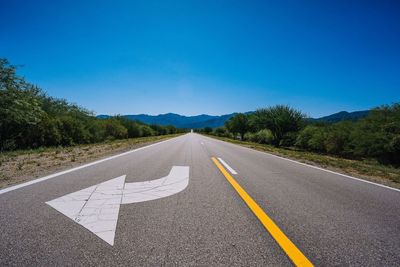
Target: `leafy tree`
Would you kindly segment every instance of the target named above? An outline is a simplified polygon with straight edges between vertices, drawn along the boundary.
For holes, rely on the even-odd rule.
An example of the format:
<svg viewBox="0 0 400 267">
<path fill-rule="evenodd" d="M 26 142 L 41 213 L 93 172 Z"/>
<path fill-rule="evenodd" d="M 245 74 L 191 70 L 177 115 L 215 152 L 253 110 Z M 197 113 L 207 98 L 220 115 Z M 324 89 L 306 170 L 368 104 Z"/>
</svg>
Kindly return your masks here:
<svg viewBox="0 0 400 267">
<path fill-rule="evenodd" d="M 122 116 L 116 116 L 115 119 L 117 119 L 127 130 L 127 132 L 128 138 L 132 138 L 139 137 L 142 135 L 140 126 L 138 122 L 134 121 L 133 121 Z"/>
<path fill-rule="evenodd" d="M 33 129 L 39 124 L 45 114 L 41 108 L 41 104 L 38 98 L 39 90 L 38 88 L 25 82 L 23 78 L 16 76 L 15 71 L 15 67 L 11 65 L 4 59 L 0 61 L 0 143 L 0 147 L 3 149 L 11 149 L 20 147 L 26 145 L 29 141 L 27 137 L 31 134 Z"/>
<path fill-rule="evenodd" d="M 175 126 L 171 125 L 167 125 L 166 127 L 165 125 L 166 130 L 166 134 L 176 134 L 177 132 L 177 128 Z"/>
<path fill-rule="evenodd" d="M 155 135 L 155 133 L 153 129 L 147 125 L 142 125 L 141 128 L 142 136 L 144 137 L 151 136 Z"/>
<path fill-rule="evenodd" d="M 158 134 L 164 134 L 177 132 L 176 128 L 172 126 L 163 126 L 153 125 L 153 129 L 143 123 L 135 122 L 119 116 L 107 119 L 98 119 L 89 111 L 77 105 L 69 103 L 65 100 L 53 98 L 47 95 L 39 88 L 25 81 L 26 80 L 16 74 L 16 67 L 12 65 L 5 59 L 0 59 L 0 150 L 8 150 L 28 148 L 34 148 L 40 146 L 55 146 L 62 145 L 66 146 L 84 143 L 99 142 L 109 139 L 118 139 L 131 137 L 148 136 Z"/>
<path fill-rule="evenodd" d="M 284 137 L 286 135 L 291 132 L 297 132 L 303 127 L 305 115 L 304 115 L 299 111 L 292 108 L 288 106 L 282 105 L 276 105 L 276 106 L 263 109 L 259 109 L 252 114 L 251 118 L 251 122 L 252 126 L 255 130 L 270 129 L 274 137 L 274 144 L 279 146 L 281 141 Z"/>
<path fill-rule="evenodd" d="M 250 124 L 249 126 L 249 120 L 247 115 L 240 113 L 239 113 L 230 118 L 225 124 L 225 127 L 231 132 L 235 134 L 239 134 L 242 141 L 244 138 L 244 134 L 248 131 L 249 131 Z"/>
<path fill-rule="evenodd" d="M 397 103 L 390 106 L 388 105 L 371 110 L 366 118 L 359 121 L 356 125 L 354 130 L 351 134 L 351 145 L 354 151 L 354 155 L 364 157 L 374 157 L 383 163 L 400 164 L 400 154 L 397 148 L 398 137 L 400 134 L 400 103 Z"/>
<path fill-rule="evenodd" d="M 245 140 L 247 140 L 258 143 L 267 144 L 272 144 L 274 140 L 274 137 L 271 131 L 267 129 L 263 129 L 255 133 L 246 133 L 245 136 Z"/>
<path fill-rule="evenodd" d="M 219 127 L 214 129 L 214 134 L 218 136 L 227 136 L 228 132 L 226 128 L 224 127 Z"/>
<path fill-rule="evenodd" d="M 324 151 L 325 147 L 324 142 L 325 144 L 325 130 L 323 126 L 307 125 L 298 135 L 295 144 L 298 147 L 315 151 Z"/>
<path fill-rule="evenodd" d="M 351 150 L 349 146 L 350 142 L 350 138 L 354 123 L 350 121 L 342 121 L 344 122 L 339 122 L 333 125 L 328 127 L 325 137 L 325 141 L 324 143 L 326 152 L 332 154 L 351 154 Z"/>
<path fill-rule="evenodd" d="M 111 118 L 112 119 L 107 119 L 105 125 L 105 131 L 106 139 L 123 139 L 128 137 L 128 130 L 121 124 L 119 120 Z"/>
<path fill-rule="evenodd" d="M 211 131 L 213 131 L 211 127 L 206 127 L 203 129 L 204 133 L 209 134 L 213 132 Z"/>
</svg>

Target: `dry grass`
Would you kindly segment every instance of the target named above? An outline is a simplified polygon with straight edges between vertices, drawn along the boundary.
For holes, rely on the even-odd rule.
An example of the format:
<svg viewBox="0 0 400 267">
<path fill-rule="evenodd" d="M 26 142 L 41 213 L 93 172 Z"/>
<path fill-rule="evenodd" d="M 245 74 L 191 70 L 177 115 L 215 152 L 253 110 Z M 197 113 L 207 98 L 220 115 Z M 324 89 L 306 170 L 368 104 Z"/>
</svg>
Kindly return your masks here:
<svg viewBox="0 0 400 267">
<path fill-rule="evenodd" d="M 316 153 L 284 148 L 278 148 L 268 145 L 242 141 L 222 137 L 210 136 L 210 137 L 236 144 L 246 147 L 266 152 L 287 158 L 293 159 L 308 164 L 317 166 L 345 174 L 351 175 L 363 179 L 390 186 L 396 188 L 400 188 L 400 168 L 396 168 L 392 166 L 383 165 L 373 159 L 357 160 L 347 159 L 329 155 L 324 155 Z"/>
<path fill-rule="evenodd" d="M 108 156 L 126 151 L 167 139 L 178 136 L 179 134 L 173 135 L 157 136 L 119 140 L 108 142 L 70 147 L 46 148 L 41 148 L 33 150 L 24 150 L 2 153 L 0 153 L 0 188 L 50 174 L 57 171 L 67 169 L 88 162 Z"/>
</svg>

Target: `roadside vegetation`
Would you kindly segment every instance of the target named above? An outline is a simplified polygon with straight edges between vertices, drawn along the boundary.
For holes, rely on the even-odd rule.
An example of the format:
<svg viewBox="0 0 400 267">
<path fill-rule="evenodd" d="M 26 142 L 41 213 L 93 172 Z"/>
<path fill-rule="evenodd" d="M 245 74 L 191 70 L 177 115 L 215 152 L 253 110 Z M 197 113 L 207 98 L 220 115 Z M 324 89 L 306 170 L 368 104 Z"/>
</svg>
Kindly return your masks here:
<svg viewBox="0 0 400 267">
<path fill-rule="evenodd" d="M 357 174 L 375 180 L 388 180 L 392 183 L 400 184 L 400 103 L 382 106 L 371 110 L 366 118 L 354 121 L 348 120 L 335 123 L 326 123 L 316 122 L 306 117 L 303 113 L 288 106 L 281 105 L 260 109 L 250 114 L 238 114 L 227 121 L 224 127 L 212 129 L 208 128 L 200 129 L 199 132 L 209 134 L 231 142 L 280 155 L 297 159 L 325 167 L 330 167 L 351 174 Z"/>
<path fill-rule="evenodd" d="M 132 121 L 120 116 L 103 119 L 96 118 L 93 113 L 77 105 L 70 103 L 65 100 L 50 97 L 39 87 L 28 82 L 16 73 L 16 67 L 12 65 L 5 59 L 0 59 L 0 152 L 45 147 L 67 147 L 79 144 L 89 144 L 107 141 L 181 133 L 185 131 L 171 126 L 149 125 L 136 121 Z"/>
<path fill-rule="evenodd" d="M 81 164 L 137 148 L 150 144 L 175 137 L 181 134 L 172 134 L 170 135 L 152 136 L 108 141 L 92 144 L 86 144 L 64 147 L 42 147 L 34 149 L 9 151 L 0 153 L 0 188 L 6 186 L 22 182 L 53 173 L 57 171 L 81 165 Z"/>
</svg>

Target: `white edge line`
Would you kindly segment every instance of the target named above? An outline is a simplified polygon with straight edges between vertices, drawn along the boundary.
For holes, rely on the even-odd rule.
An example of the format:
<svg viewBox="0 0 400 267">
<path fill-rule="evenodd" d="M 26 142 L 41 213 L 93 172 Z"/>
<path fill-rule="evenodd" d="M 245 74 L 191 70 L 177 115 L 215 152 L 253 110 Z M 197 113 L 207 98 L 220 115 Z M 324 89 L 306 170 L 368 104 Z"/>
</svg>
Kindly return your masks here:
<svg viewBox="0 0 400 267">
<path fill-rule="evenodd" d="M 400 192 L 400 189 L 395 188 L 388 186 L 380 184 L 366 180 L 358 178 L 344 174 L 333 171 L 319 167 L 300 162 L 279 156 L 266 152 L 260 151 L 246 147 L 231 143 L 216 139 L 215 139 L 211 137 L 205 136 L 207 138 L 229 144 L 254 151 L 261 153 L 262 153 L 294 163 L 309 167 L 319 170 L 334 174 L 351 179 L 370 184 L 377 186 L 395 191 Z"/>
<path fill-rule="evenodd" d="M 177 137 L 162 141 L 142 147 L 119 154 L 112 156 L 99 160 L 86 164 L 70 169 L 69 169 L 59 172 L 43 177 L 39 178 L 20 184 L 19 184 L 5 188 L 0 190 L 0 195 L 8 192 L 12 191 L 31 185 L 47 180 L 54 178 L 58 176 L 72 172 L 78 170 L 91 166 L 107 161 L 113 159 L 127 155 L 147 148 L 167 142 L 177 138 Z"/>
<path fill-rule="evenodd" d="M 237 175 L 238 173 L 226 163 L 223 159 L 218 157 L 218 160 L 229 170 L 232 174 Z"/>
</svg>

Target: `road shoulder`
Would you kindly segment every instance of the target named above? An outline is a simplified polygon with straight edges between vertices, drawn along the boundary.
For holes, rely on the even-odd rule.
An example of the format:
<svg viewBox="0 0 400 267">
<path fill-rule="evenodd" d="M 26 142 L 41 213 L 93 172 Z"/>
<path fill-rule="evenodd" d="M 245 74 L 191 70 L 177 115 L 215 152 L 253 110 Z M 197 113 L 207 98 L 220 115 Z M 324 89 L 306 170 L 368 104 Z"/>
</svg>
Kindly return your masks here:
<svg viewBox="0 0 400 267">
<path fill-rule="evenodd" d="M 75 167 L 97 160 L 116 155 L 128 151 L 180 136 L 180 134 L 157 136 L 119 140 L 95 144 L 81 145 L 70 147 L 46 148 L 42 149 L 19 151 L 4 153 L 0 153 L 0 188 L 3 188 L 29 181 L 60 171 Z"/>
</svg>

